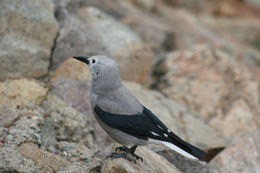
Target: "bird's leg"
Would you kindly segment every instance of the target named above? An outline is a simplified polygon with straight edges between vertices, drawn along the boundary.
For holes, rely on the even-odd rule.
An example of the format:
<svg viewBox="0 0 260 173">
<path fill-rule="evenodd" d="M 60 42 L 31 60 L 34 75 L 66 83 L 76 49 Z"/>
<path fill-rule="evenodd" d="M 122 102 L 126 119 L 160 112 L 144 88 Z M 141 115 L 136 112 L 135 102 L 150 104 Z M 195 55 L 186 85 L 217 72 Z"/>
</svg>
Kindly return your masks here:
<svg viewBox="0 0 260 173">
<path fill-rule="evenodd" d="M 137 145 L 132 146 L 129 150 L 129 151 L 132 155 L 134 157 L 138 160 L 140 159 L 143 163 L 143 158 L 139 156 L 134 153 L 137 147 Z"/>
<path fill-rule="evenodd" d="M 118 153 L 114 152 L 112 153 L 108 156 L 107 155 L 107 159 L 108 157 L 114 159 L 117 158 L 123 158 L 130 161 L 131 162 L 132 162 L 136 163 L 136 159 L 139 160 L 139 158 L 142 162 L 144 160 L 139 156 L 135 154 L 134 153 L 137 147 L 137 145 L 135 145 L 130 148 L 128 148 L 125 146 L 118 147 L 114 150 L 119 151 L 117 150 L 122 151 L 124 152 L 122 153 Z M 131 153 L 131 154 L 135 159 L 132 158 L 126 155 L 129 153 Z"/>
</svg>

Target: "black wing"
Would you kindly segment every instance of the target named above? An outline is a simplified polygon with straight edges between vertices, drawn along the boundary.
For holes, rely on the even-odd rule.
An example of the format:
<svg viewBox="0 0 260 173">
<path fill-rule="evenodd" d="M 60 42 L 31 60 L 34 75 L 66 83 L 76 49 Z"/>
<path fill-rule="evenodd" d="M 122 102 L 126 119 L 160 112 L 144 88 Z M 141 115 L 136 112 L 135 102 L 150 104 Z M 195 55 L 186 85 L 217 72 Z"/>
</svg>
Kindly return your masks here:
<svg viewBox="0 0 260 173">
<path fill-rule="evenodd" d="M 199 149 L 184 141 L 166 127 L 166 125 L 157 118 L 151 111 L 144 107 L 143 112 L 139 114 L 135 115 L 127 115 L 129 116 L 118 114 L 114 114 L 107 112 L 103 111 L 99 106 L 95 106 L 94 110 L 96 114 L 104 123 L 113 128 L 118 129 L 126 133 L 141 139 L 148 140 L 148 138 L 150 138 L 169 142 L 173 144 L 191 154 L 198 158 L 203 158 L 205 153 Z"/>
</svg>

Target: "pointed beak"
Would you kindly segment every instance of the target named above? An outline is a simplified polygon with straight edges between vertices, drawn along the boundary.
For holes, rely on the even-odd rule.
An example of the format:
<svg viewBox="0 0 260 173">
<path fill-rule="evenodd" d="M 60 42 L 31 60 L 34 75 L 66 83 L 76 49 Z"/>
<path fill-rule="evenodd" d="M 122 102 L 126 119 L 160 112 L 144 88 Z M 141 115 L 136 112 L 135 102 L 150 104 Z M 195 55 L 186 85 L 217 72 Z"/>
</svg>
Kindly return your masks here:
<svg viewBox="0 0 260 173">
<path fill-rule="evenodd" d="M 89 62 L 88 57 L 84 56 L 75 56 L 72 58 L 74 58 L 87 64 L 89 64 Z"/>
</svg>

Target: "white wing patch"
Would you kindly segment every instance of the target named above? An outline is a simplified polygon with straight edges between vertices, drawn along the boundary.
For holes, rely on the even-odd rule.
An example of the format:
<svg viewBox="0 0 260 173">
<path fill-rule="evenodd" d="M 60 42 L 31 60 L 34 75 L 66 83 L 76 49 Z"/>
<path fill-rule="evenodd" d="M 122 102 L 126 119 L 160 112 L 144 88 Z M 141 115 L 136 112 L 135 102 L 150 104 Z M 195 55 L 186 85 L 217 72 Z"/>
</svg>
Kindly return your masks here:
<svg viewBox="0 0 260 173">
<path fill-rule="evenodd" d="M 151 131 L 151 134 L 155 136 L 160 136 L 160 135 L 156 133 Z"/>
<path fill-rule="evenodd" d="M 167 137 L 168 137 L 168 134 L 164 133 L 164 136 Z"/>
<path fill-rule="evenodd" d="M 175 145 L 171 143 L 167 142 L 154 139 L 148 138 L 149 142 L 156 144 L 164 144 L 166 146 L 179 153 L 186 157 L 188 157 L 188 158 L 197 160 L 197 158 L 187 152 Z"/>
</svg>

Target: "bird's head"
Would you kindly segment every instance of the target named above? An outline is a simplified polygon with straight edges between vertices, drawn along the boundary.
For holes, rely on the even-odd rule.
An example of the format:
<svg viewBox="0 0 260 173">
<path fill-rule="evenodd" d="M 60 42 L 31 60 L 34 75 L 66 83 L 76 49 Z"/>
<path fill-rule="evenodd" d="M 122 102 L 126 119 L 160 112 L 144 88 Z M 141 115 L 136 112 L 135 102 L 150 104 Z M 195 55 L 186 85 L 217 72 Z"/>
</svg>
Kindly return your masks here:
<svg viewBox="0 0 260 173">
<path fill-rule="evenodd" d="M 115 60 L 112 59 L 106 56 L 100 55 L 96 55 L 91 57 L 81 56 L 76 56 L 72 57 L 87 64 L 90 70 L 92 77 L 92 85 L 98 85 L 99 88 L 101 88 L 105 87 L 109 89 L 115 88 L 121 86 L 122 84 L 121 80 L 119 67 Z M 102 85 L 103 85 L 103 87 L 99 86 Z"/>
</svg>

